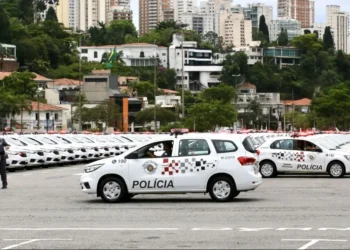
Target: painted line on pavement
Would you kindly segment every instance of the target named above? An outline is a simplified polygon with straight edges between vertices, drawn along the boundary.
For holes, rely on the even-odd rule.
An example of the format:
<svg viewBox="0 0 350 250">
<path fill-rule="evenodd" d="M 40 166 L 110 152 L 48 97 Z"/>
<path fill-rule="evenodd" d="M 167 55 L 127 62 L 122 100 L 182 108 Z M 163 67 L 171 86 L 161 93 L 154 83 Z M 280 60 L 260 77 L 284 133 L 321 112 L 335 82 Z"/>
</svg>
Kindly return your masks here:
<svg viewBox="0 0 350 250">
<path fill-rule="evenodd" d="M 79 173 L 75 174 L 72 175 L 76 176 L 82 176 L 84 174 L 82 173 Z"/>
<path fill-rule="evenodd" d="M 308 243 L 297 249 L 299 250 L 303 250 L 307 249 L 313 245 L 319 242 L 347 242 L 347 240 L 342 240 L 326 239 L 282 239 L 282 241 L 308 241 Z"/>
<path fill-rule="evenodd" d="M 69 241 L 73 239 L 2 239 L 5 241 L 23 241 L 23 242 L 16 244 L 12 245 L 2 248 L 3 250 L 12 249 L 23 245 L 28 244 L 39 241 Z"/>
<path fill-rule="evenodd" d="M 179 230 L 179 228 L 0 228 L 0 231 L 174 231 Z"/>
</svg>

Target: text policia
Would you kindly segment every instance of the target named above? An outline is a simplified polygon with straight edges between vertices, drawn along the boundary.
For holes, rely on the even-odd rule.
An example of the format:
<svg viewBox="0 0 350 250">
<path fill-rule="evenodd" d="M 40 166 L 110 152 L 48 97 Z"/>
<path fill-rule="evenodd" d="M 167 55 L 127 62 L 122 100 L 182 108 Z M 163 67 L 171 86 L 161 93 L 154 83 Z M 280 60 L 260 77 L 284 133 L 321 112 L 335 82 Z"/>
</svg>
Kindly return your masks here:
<svg viewBox="0 0 350 250">
<path fill-rule="evenodd" d="M 151 189 L 156 188 L 174 188 L 172 180 L 158 180 L 156 179 L 153 181 L 133 181 L 133 186 L 132 188 L 140 187 L 141 188 L 147 188 Z"/>
</svg>

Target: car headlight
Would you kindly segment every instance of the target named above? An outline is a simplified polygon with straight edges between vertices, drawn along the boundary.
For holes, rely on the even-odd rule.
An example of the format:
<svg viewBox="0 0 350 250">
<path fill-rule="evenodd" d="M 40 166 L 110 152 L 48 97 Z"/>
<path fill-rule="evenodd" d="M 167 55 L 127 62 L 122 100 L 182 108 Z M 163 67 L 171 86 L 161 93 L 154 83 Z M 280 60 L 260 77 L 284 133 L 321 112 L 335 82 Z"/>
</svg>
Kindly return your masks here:
<svg viewBox="0 0 350 250">
<path fill-rule="evenodd" d="M 344 155 L 345 158 L 350 161 L 350 155 Z"/>
<path fill-rule="evenodd" d="M 85 167 L 84 171 L 85 173 L 89 173 L 95 171 L 100 168 L 100 167 L 104 165 L 105 164 L 95 164 L 97 165 L 93 165 Z"/>
</svg>

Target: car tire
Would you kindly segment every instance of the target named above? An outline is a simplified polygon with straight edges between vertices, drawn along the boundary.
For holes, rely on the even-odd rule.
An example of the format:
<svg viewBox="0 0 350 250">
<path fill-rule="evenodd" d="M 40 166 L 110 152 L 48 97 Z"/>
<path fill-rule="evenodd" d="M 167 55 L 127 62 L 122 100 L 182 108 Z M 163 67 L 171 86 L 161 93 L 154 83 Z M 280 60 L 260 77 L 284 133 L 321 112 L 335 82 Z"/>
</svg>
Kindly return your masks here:
<svg viewBox="0 0 350 250">
<path fill-rule="evenodd" d="M 120 178 L 114 177 L 110 177 L 104 180 L 103 180 L 99 186 L 99 192 L 103 200 L 108 203 L 118 203 L 122 201 L 128 194 L 124 183 Z"/>
<path fill-rule="evenodd" d="M 209 193 L 212 199 L 219 202 L 225 202 L 232 201 L 234 197 L 238 196 L 239 192 L 237 190 L 235 185 L 231 179 L 225 176 L 221 176 L 223 177 L 217 177 L 210 182 L 209 187 Z"/>
<path fill-rule="evenodd" d="M 276 165 L 271 161 L 262 161 L 260 164 L 259 172 L 260 172 L 263 178 L 272 178 L 277 176 L 277 172 Z"/>
<path fill-rule="evenodd" d="M 345 174 L 345 168 L 343 163 L 336 161 L 331 163 L 330 164 L 328 169 L 329 171 L 329 175 L 333 178 L 342 178 Z"/>
</svg>

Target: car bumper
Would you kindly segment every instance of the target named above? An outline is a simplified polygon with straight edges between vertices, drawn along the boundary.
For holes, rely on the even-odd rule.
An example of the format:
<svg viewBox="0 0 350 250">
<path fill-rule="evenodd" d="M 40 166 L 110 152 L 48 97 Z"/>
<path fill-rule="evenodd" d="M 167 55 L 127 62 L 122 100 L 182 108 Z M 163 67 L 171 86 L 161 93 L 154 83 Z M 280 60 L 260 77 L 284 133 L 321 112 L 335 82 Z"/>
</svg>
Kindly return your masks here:
<svg viewBox="0 0 350 250">
<path fill-rule="evenodd" d="M 92 173 L 84 173 L 81 177 L 80 179 L 80 183 L 81 189 L 84 193 L 91 194 L 97 194 L 97 188 L 98 180 L 96 176 Z"/>
<path fill-rule="evenodd" d="M 60 162 L 61 158 L 61 156 L 53 153 L 47 153 L 45 154 L 46 158 L 45 161 L 45 165 L 55 164 L 59 162 Z"/>
<path fill-rule="evenodd" d="M 9 158 L 7 160 L 7 168 L 11 169 L 12 168 L 20 168 L 25 166 L 28 165 L 29 159 L 27 157 L 15 156 L 9 156 Z"/>
<path fill-rule="evenodd" d="M 243 172 L 241 172 L 239 176 L 235 179 L 238 192 L 239 191 L 248 191 L 253 190 L 260 186 L 263 182 L 263 180 L 261 175 L 256 169 L 255 171 L 253 165 L 252 167 L 248 169 Z"/>
</svg>

